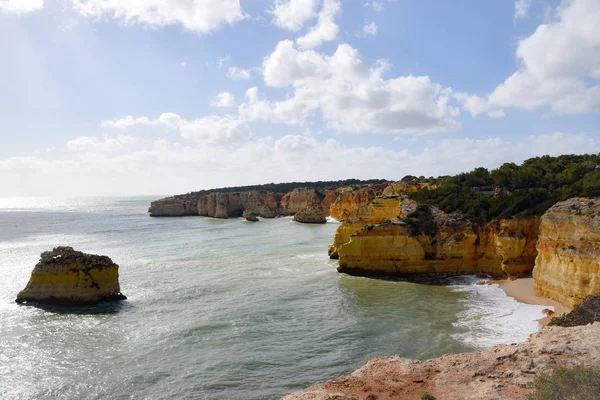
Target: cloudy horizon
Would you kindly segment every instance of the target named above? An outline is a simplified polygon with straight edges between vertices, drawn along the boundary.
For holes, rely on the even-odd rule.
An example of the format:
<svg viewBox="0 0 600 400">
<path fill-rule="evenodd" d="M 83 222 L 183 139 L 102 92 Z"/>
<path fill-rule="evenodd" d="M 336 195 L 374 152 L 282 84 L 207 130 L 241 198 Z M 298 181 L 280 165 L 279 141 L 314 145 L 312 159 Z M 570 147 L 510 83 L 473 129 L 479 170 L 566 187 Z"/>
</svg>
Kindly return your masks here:
<svg viewBox="0 0 600 400">
<path fill-rule="evenodd" d="M 221 0 L 135 0 L 116 2 L 105 0 L 0 0 L 0 51 L 5 61 L 0 64 L 3 144 L 0 155 L 0 197 L 175 194 L 210 188 L 279 182 L 377 178 L 399 180 L 405 175 L 434 176 L 461 173 L 480 166 L 490 168 L 540 155 L 600 153 L 600 4 L 597 0 L 458 2 L 451 4 L 389 0 Z"/>
</svg>

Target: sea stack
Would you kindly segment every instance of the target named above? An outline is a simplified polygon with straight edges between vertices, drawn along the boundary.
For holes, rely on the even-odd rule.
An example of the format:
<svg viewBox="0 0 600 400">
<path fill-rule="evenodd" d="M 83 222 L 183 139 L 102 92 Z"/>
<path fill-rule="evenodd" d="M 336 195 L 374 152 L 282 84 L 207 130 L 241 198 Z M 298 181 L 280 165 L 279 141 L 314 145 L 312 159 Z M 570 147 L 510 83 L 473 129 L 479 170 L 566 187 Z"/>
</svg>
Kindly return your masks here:
<svg viewBox="0 0 600 400">
<path fill-rule="evenodd" d="M 120 291 L 118 267 L 109 257 L 82 253 L 70 247 L 56 247 L 51 251 L 43 252 L 38 263 L 34 268 L 26 288 L 19 293 L 16 299 L 17 303 L 31 302 L 70 305 L 91 305 L 104 301 L 115 301 L 127 299 Z"/>
<path fill-rule="evenodd" d="M 295 214 L 293 220 L 297 222 L 303 223 L 320 224 L 327 222 L 326 218 L 326 214 L 322 207 L 306 207 Z"/>
</svg>

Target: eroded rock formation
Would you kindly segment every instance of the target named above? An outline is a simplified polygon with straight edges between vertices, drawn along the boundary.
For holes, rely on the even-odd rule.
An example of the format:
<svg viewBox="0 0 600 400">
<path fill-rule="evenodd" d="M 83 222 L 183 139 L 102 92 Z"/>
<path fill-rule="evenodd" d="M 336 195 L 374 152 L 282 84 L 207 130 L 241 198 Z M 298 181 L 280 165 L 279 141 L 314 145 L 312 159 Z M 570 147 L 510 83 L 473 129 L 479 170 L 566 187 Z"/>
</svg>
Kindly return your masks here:
<svg viewBox="0 0 600 400">
<path fill-rule="evenodd" d="M 580 365 L 600 367 L 600 348 L 597 343 L 597 339 L 600 334 L 600 322 L 589 325 L 570 328 L 556 327 L 544 327 L 539 333 L 533 334 L 525 343 L 509 345 L 499 345 L 483 352 L 445 355 L 441 357 L 424 361 L 408 359 L 397 356 L 378 358 L 371 360 L 363 367 L 350 374 L 284 397 L 283 400 L 358 400 L 419 399 L 426 391 L 439 399 L 491 400 L 501 399 L 520 400 L 531 390 L 532 382 L 539 373 L 549 373 L 558 365 L 569 366 Z"/>
<path fill-rule="evenodd" d="M 545 213 L 541 221 L 539 237 L 537 244 L 538 255 L 533 275 L 536 294 L 542 296 L 554 299 L 568 306 L 573 307 L 589 295 L 600 291 L 600 198 L 591 199 L 583 198 L 574 198 L 556 204 Z"/>
<path fill-rule="evenodd" d="M 295 214 L 293 220 L 297 222 L 304 223 L 315 223 L 319 224 L 327 222 L 326 218 L 326 214 L 322 207 L 318 206 L 313 207 L 308 207 L 301 210 Z"/>
<path fill-rule="evenodd" d="M 34 268 L 26 288 L 19 293 L 16 299 L 17 303 L 29 302 L 54 303 L 69 305 L 94 304 L 103 301 L 111 301 L 127 299 L 120 291 L 118 267 L 109 257 L 82 253 L 70 247 L 58 247 L 50 251 L 42 253 L 39 262 Z"/>
<path fill-rule="evenodd" d="M 270 210 L 275 210 L 276 214 L 282 194 L 272 192 L 262 191 L 249 191 L 247 192 L 214 192 L 200 197 L 197 202 L 198 215 L 218 218 L 241 217 L 244 211 L 247 211 L 263 217 L 270 218 Z"/>
<path fill-rule="evenodd" d="M 152 201 L 148 211 L 152 217 L 167 216 L 187 216 L 198 215 L 198 203 L 196 199 L 184 199 L 173 197 Z"/>
<path fill-rule="evenodd" d="M 282 197 L 280 205 L 284 215 L 294 215 L 303 210 L 307 209 L 312 209 L 322 207 L 323 201 L 326 197 L 324 192 L 309 188 L 296 188 Z"/>
</svg>

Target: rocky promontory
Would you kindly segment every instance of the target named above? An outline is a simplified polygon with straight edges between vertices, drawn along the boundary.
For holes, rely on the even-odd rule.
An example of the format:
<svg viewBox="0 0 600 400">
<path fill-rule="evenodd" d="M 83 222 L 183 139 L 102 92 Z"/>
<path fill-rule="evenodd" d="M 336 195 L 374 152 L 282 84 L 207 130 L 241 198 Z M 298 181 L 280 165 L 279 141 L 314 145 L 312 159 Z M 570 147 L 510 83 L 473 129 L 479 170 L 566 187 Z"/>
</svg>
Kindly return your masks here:
<svg viewBox="0 0 600 400">
<path fill-rule="evenodd" d="M 364 366 L 349 375 L 337 378 L 284 397 L 283 400 L 386 400 L 396 399 L 419 400 L 426 391 L 438 399 L 491 400 L 521 400 L 531 390 L 533 382 L 538 374 L 552 372 L 558 365 L 565 366 L 583 365 L 590 367 L 600 367 L 600 348 L 597 341 L 600 334 L 600 321 L 589 325 L 568 328 L 555 326 L 544 327 L 539 333 L 533 334 L 525 343 L 508 345 L 499 345 L 481 352 L 445 355 L 441 357 L 423 361 L 403 358 L 399 356 L 384 357 L 371 360 Z"/>
<path fill-rule="evenodd" d="M 82 253 L 70 247 L 57 247 L 41 254 L 40 260 L 33 270 L 27 286 L 17 295 L 16 302 L 21 303 L 27 302 L 48 303 L 70 305 L 82 305 L 95 304 L 102 301 L 114 301 L 127 299 L 120 291 L 118 267 L 109 257 Z"/>
</svg>

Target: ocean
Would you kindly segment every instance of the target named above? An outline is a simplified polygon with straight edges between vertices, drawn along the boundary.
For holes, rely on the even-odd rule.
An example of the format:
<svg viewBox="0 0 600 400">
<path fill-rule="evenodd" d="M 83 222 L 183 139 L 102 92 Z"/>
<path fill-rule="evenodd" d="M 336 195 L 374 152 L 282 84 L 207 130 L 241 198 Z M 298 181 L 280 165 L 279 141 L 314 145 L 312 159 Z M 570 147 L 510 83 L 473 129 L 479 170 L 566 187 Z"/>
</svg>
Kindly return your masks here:
<svg viewBox="0 0 600 400">
<path fill-rule="evenodd" d="M 285 394 L 355 370 L 374 357 L 398 354 L 404 357 L 424 359 L 450 353 L 474 351 L 502 343 L 519 342 L 540 328 L 535 320 L 543 317 L 543 306 L 519 304 L 495 285 L 477 285 L 475 276 L 458 277 L 439 285 L 352 277 L 336 272 L 336 261 L 328 260 L 327 249 L 338 225 L 335 220 L 323 225 L 302 225 L 286 217 L 252 223 L 240 218 L 224 220 L 203 217 L 151 218 L 146 212 L 151 200 L 159 197 L 60 199 L 0 199 L 0 399 L 174 399 L 276 399 Z M 120 267 L 121 288 L 128 301 L 78 309 L 24 306 L 13 303 L 17 293 L 24 288 L 41 252 L 60 245 L 71 246 L 80 251 L 110 256 Z"/>
</svg>

